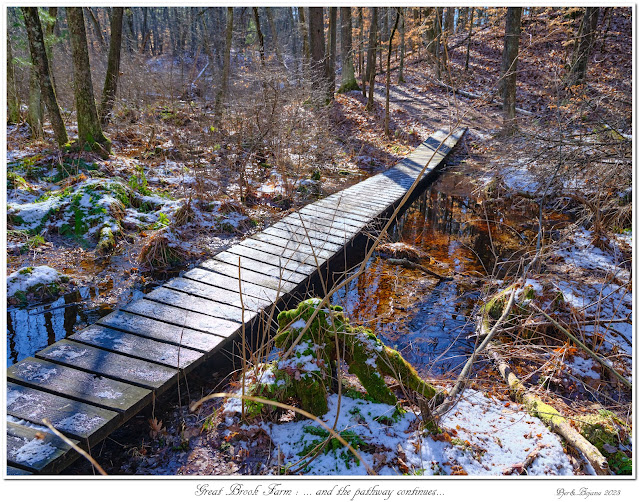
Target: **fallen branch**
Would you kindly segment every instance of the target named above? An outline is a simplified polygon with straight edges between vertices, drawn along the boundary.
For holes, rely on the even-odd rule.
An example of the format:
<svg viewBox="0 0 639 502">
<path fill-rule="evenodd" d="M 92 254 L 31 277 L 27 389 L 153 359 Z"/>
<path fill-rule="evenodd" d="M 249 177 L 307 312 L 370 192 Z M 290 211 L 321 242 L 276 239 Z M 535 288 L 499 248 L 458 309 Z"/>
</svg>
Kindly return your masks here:
<svg viewBox="0 0 639 502">
<path fill-rule="evenodd" d="M 538 444 L 533 451 L 528 454 L 524 462 L 520 462 L 515 464 L 508 468 L 503 471 L 503 475 L 512 475 L 513 473 L 522 474 L 526 473 L 527 474 L 526 470 L 530 467 L 541 451 L 541 449 L 546 447 L 549 445 L 542 444 Z"/>
<path fill-rule="evenodd" d="M 485 333 L 486 323 L 482 322 L 479 323 L 480 338 L 485 335 L 484 339 L 479 346 L 475 350 L 467 361 L 456 381 L 454 386 L 444 401 L 434 412 L 435 415 L 440 416 L 447 412 L 454 404 L 454 400 L 457 395 L 462 392 L 465 386 L 465 382 L 473 366 L 476 356 L 486 348 L 502 323 L 507 319 L 509 315 L 515 300 L 516 287 L 512 287 L 511 294 L 508 303 L 501 316 L 487 334 Z M 487 310 L 483 316 L 488 316 Z"/>
<path fill-rule="evenodd" d="M 443 276 L 433 271 L 422 265 L 409 260 L 404 258 L 401 259 L 397 258 L 388 258 L 387 261 L 390 264 L 395 265 L 399 265 L 407 268 L 420 270 L 435 277 L 441 281 L 447 281 L 454 279 L 451 277 Z"/>
<path fill-rule="evenodd" d="M 488 345 L 488 353 L 495 362 L 500 373 L 513 393 L 517 401 L 525 405 L 530 414 L 539 418 L 554 432 L 560 435 L 574 448 L 583 454 L 598 474 L 606 475 L 611 474 L 607 461 L 600 451 L 574 429 L 562 415 L 554 408 L 546 404 L 538 397 L 526 389 L 517 376 L 503 359 L 497 350 L 497 345 L 491 341 Z"/>
</svg>

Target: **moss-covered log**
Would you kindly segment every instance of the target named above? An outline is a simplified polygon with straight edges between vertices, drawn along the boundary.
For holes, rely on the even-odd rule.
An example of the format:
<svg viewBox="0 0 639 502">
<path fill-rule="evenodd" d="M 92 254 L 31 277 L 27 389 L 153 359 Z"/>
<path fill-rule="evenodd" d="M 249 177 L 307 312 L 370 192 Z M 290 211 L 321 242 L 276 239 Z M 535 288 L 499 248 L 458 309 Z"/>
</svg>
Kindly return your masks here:
<svg viewBox="0 0 639 502">
<path fill-rule="evenodd" d="M 299 303 L 298 308 L 280 313 L 278 317 L 279 330 L 273 342 L 285 354 L 302 331 L 302 338 L 286 358 L 281 358 L 267 366 L 261 368 L 262 375 L 267 374 L 268 378 L 253 376 L 252 381 L 257 382 L 248 392 L 254 395 L 258 394 L 281 401 L 291 398 L 300 399 L 302 408 L 318 416 L 328 412 L 327 398 L 329 393 L 337 389 L 337 382 L 334 377 L 339 359 L 347 363 L 350 371 L 357 376 L 371 400 L 392 405 L 397 404 L 397 399 L 384 380 L 384 376 L 389 376 L 399 381 L 407 389 L 416 392 L 427 399 L 434 397 L 438 390 L 421 379 L 413 367 L 396 351 L 384 345 L 368 328 L 351 326 L 340 307 L 332 306 L 319 310 L 308 327 L 306 325 L 320 304 L 320 299 L 311 299 Z"/>
<path fill-rule="evenodd" d="M 540 398 L 529 392 L 509 366 L 498 353 L 495 344 L 491 343 L 489 347 L 489 355 L 497 364 L 500 373 L 510 388 L 516 400 L 525 405 L 530 414 L 539 418 L 554 432 L 559 434 L 572 446 L 585 456 L 598 474 L 610 474 L 608 463 L 606 459 L 599 450 L 571 426 L 569 422 L 554 408 L 544 403 Z"/>
</svg>

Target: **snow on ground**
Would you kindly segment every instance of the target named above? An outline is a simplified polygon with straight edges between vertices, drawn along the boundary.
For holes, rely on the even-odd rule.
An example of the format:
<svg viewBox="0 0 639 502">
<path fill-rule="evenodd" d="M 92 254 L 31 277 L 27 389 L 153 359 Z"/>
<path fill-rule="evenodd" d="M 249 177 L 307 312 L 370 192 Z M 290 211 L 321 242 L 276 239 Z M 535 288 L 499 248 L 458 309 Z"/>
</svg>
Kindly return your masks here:
<svg viewBox="0 0 639 502">
<path fill-rule="evenodd" d="M 440 426 L 451 433 L 434 437 L 420 433 L 416 414 L 409 412 L 397 415 L 393 406 L 342 396 L 337 423 L 335 424 L 338 402 L 337 395 L 329 395 L 329 412 L 320 419 L 353 443 L 352 434 L 356 435 L 363 443 L 359 452 L 365 462 L 380 475 L 399 475 L 403 474 L 426 475 L 465 473 L 472 476 L 501 475 L 508 469 L 519 466 L 532 452 L 539 452 L 527 471 L 529 475 L 573 475 L 573 468 L 557 437 L 546 428 L 539 419 L 532 417 L 516 405 L 486 397 L 478 392 L 466 390 L 457 406 L 442 419 Z M 319 424 L 311 419 L 283 423 L 264 423 L 242 427 L 246 429 L 263 428 L 271 438 L 273 455 L 279 457 L 281 466 L 297 464 L 317 441 L 321 441 Z M 346 447 L 340 446 L 325 451 L 312 461 L 304 473 L 311 475 L 367 475 L 366 467 L 349 453 Z"/>
<path fill-rule="evenodd" d="M 61 274 L 54 269 L 48 266 L 40 266 L 36 267 L 24 267 L 11 274 L 7 278 L 7 297 L 11 297 L 19 291 L 25 292 L 29 289 L 39 285 L 43 285 L 60 282 L 62 278 Z"/>
</svg>

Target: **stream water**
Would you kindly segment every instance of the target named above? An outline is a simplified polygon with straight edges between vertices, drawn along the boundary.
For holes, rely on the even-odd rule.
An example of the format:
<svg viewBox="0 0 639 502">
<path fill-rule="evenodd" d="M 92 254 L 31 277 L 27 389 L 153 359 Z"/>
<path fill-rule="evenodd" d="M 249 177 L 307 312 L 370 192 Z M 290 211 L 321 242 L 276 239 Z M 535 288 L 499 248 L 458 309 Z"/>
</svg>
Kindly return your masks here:
<svg viewBox="0 0 639 502">
<path fill-rule="evenodd" d="M 506 216 L 501 212 L 485 210 L 481 199 L 473 195 L 471 178 L 458 172 L 443 173 L 428 190 L 415 200 L 390 231 L 391 240 L 403 242 L 419 248 L 439 264 L 431 267 L 443 275 L 457 273 L 456 280 L 439 282 L 424 272 L 390 264 L 376 255 L 371 258 L 364 273 L 334 295 L 332 303 L 342 305 L 352 321 L 369 326 L 388 344 L 400 350 L 407 360 L 423 371 L 441 375 L 458 367 L 472 348 L 473 340 L 467 337 L 473 332 L 471 313 L 480 293 L 479 276 L 492 274 L 496 261 L 512 255 L 524 242 L 511 227 L 526 219 L 524 215 L 512 212 Z M 82 288 L 59 298 L 53 303 L 25 308 L 9 307 L 7 321 L 7 361 L 10 365 L 75 332 L 79 328 L 93 323 L 109 311 L 99 305 L 99 288 Z M 131 300 L 141 296 L 143 291 L 131 291 Z"/>
</svg>

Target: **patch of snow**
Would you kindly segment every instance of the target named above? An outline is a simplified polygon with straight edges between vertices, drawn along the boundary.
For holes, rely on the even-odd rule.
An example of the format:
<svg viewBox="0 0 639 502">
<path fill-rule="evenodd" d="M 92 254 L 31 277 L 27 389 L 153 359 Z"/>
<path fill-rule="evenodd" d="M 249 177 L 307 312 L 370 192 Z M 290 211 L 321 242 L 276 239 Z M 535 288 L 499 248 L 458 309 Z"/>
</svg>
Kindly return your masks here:
<svg viewBox="0 0 639 502">
<path fill-rule="evenodd" d="M 442 426 L 457 432 L 455 444 L 423 436 L 414 426 L 416 415 L 411 412 L 404 413 L 390 426 L 375 419 L 381 416 L 391 416 L 395 407 L 342 396 L 339 414 L 334 429 L 339 432 L 347 430 L 359 436 L 377 455 L 364 450 L 357 453 L 381 475 L 394 475 L 401 474 L 393 461 L 399 449 L 405 451 L 405 463 L 414 474 L 450 474 L 452 465 L 461 466 L 470 476 L 500 475 L 508 468 L 524 461 L 538 445 L 542 450 L 527 471 L 529 475 L 572 475 L 573 471 L 558 438 L 546 428 L 540 420 L 502 402 L 487 398 L 480 394 L 466 391 L 457 406 L 442 419 Z M 309 419 L 284 423 L 260 423 L 273 440 L 273 451 L 279 451 L 284 464 L 300 461 L 304 449 L 320 438 L 308 432 L 305 427 L 318 427 L 317 423 Z M 344 447 L 320 454 L 308 465 L 307 475 L 367 475 L 365 467 L 346 455 L 348 450 Z M 329 410 L 320 420 L 333 426 L 337 410 L 337 395 L 329 395 Z M 386 461 L 375 467 L 381 457 L 386 457 Z"/>
<path fill-rule="evenodd" d="M 575 356 L 572 362 L 564 361 L 566 365 L 570 367 L 572 371 L 573 375 L 577 376 L 593 378 L 594 379 L 598 379 L 602 376 L 598 372 L 594 371 L 593 368 L 594 361 L 591 359 L 585 359 L 579 356 Z"/>
<path fill-rule="evenodd" d="M 77 433 L 88 433 L 93 431 L 103 424 L 105 420 L 104 418 L 97 416 L 91 417 L 83 413 L 76 413 L 59 421 L 58 421 L 53 424 L 56 428 Z"/>
<path fill-rule="evenodd" d="M 11 450 L 11 454 L 15 459 L 16 462 L 32 465 L 45 460 L 56 452 L 56 448 L 50 443 L 40 439 L 33 439 L 28 442 L 19 448 Z"/>
</svg>

